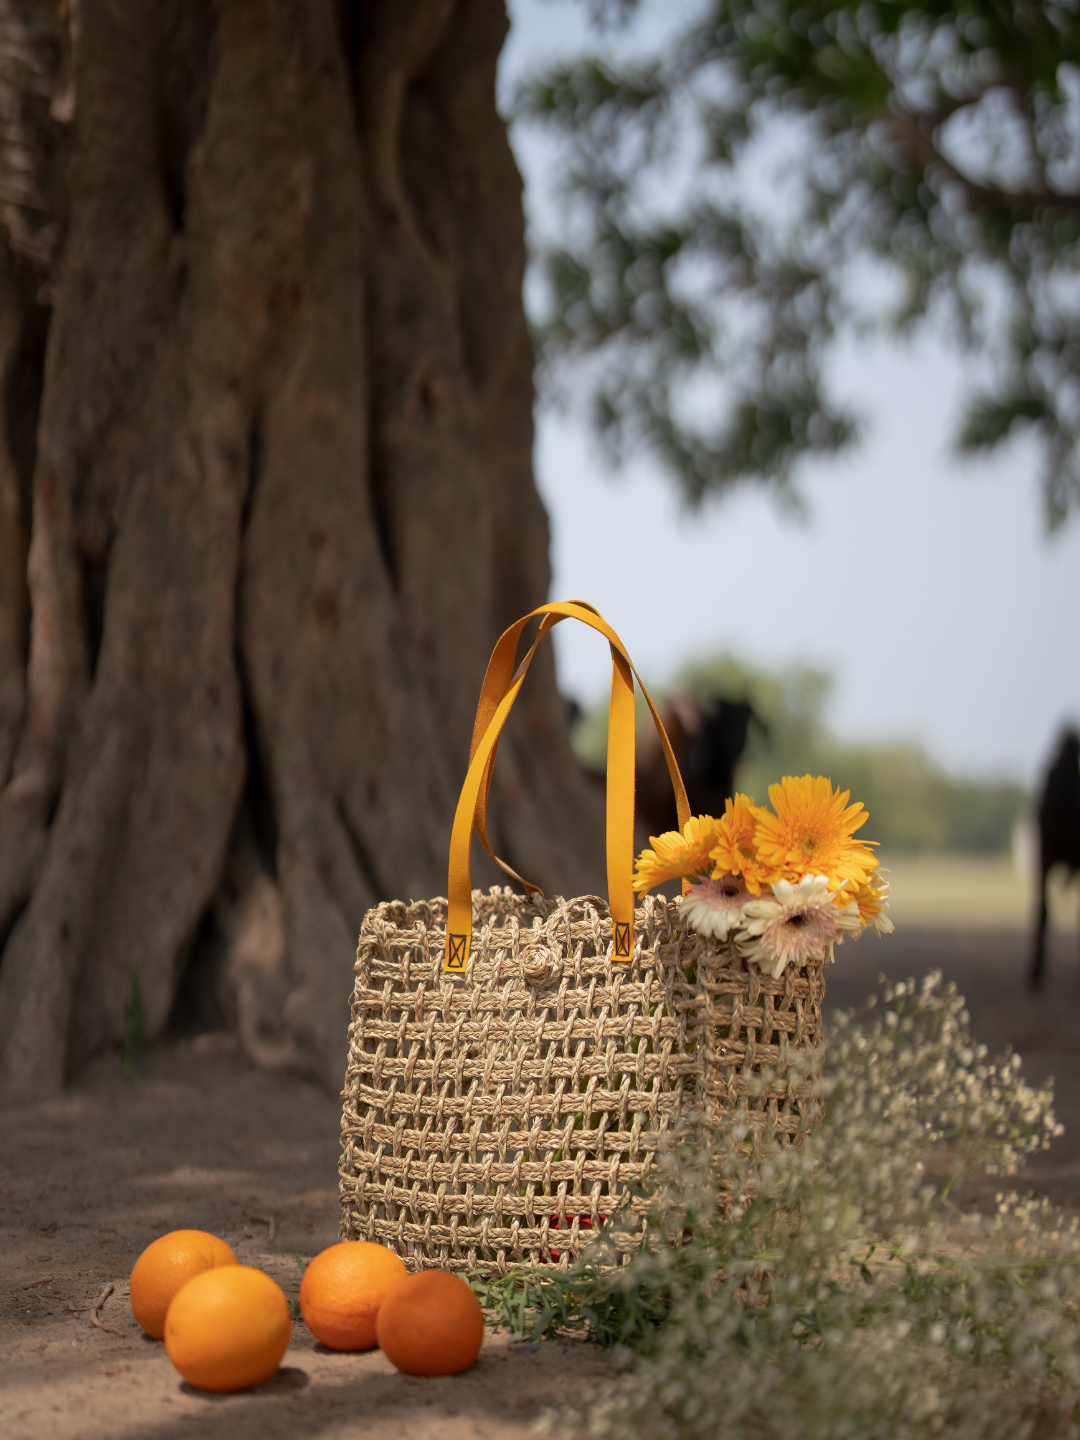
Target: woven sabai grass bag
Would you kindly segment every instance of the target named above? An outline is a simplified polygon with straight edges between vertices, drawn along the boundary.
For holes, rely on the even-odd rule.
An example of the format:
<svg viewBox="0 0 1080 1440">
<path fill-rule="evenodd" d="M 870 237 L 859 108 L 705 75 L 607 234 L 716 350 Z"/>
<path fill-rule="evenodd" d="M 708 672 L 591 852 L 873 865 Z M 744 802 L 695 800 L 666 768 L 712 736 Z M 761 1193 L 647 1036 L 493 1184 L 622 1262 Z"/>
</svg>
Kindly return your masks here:
<svg viewBox="0 0 1080 1440">
<path fill-rule="evenodd" d="M 791 1140 L 809 1116 L 809 1086 L 785 1078 L 800 1052 L 821 1041 L 822 964 L 771 979 L 744 965 L 732 951 L 680 924 L 679 903 L 649 896 L 635 909 L 633 887 L 634 668 L 614 631 L 583 601 L 543 606 L 537 639 L 515 670 L 516 648 L 528 616 L 505 633 L 491 659 L 478 712 L 472 754 L 451 843 L 449 899 L 379 904 L 364 919 L 358 948 L 343 1115 L 340 1173 L 341 1235 L 387 1244 L 410 1266 L 499 1273 L 524 1262 L 566 1269 L 581 1242 L 618 1208 L 617 1246 L 627 1256 L 643 1242 L 646 1202 L 626 1195 L 648 1178 L 663 1137 L 682 1114 L 692 1113 L 719 1127 L 738 1104 L 750 1106 L 750 1124 Z M 608 898 L 546 899 L 526 881 L 528 896 L 503 889 L 471 891 L 468 863 L 472 827 L 487 847 L 486 803 L 498 735 L 542 636 L 563 617 L 576 618 L 605 634 L 614 657 L 608 755 Z M 682 827 L 690 815 L 685 790 L 660 718 L 646 695 L 668 761 Z M 765 1069 L 774 1076 L 764 1089 L 754 1082 Z"/>
</svg>

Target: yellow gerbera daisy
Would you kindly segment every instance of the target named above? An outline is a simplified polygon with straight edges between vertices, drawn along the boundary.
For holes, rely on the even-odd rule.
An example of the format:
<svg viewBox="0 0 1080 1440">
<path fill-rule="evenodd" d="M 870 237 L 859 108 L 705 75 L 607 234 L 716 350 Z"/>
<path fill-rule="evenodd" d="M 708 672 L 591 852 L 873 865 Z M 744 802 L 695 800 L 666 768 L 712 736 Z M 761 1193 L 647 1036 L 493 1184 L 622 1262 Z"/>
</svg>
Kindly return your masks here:
<svg viewBox="0 0 1080 1440">
<path fill-rule="evenodd" d="M 718 879 L 729 874 L 743 876 L 749 892 L 760 896 L 762 884 L 770 882 L 780 873 L 761 864 L 755 842 L 759 811 L 753 800 L 744 794 L 736 794 L 733 799 L 725 800 L 725 815 L 718 821 L 717 840 L 710 857 L 713 862 L 712 879 Z"/>
<path fill-rule="evenodd" d="M 675 831 L 650 837 L 651 848 L 644 849 L 637 861 L 633 887 L 635 891 L 642 893 L 668 880 L 706 874 L 711 870 L 710 854 L 717 841 L 718 821 L 711 816 L 701 815 L 690 818 L 681 832 Z"/>
<path fill-rule="evenodd" d="M 846 881 L 859 888 L 872 876 L 877 863 L 870 847 L 852 839 L 853 832 L 862 826 L 868 817 L 861 803 L 847 806 L 850 792 L 833 791 L 829 778 L 784 776 L 781 784 L 769 787 L 769 797 L 776 814 L 759 809 L 754 840 L 760 862 L 795 880 L 809 874 L 827 875 L 829 891 L 838 891 Z"/>
</svg>

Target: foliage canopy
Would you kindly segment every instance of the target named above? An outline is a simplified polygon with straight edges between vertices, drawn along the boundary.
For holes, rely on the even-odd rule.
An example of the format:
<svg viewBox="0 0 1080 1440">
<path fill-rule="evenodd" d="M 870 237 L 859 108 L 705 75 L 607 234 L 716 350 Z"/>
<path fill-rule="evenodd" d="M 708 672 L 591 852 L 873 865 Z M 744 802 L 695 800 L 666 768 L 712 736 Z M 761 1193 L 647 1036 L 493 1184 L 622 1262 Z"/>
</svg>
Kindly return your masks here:
<svg viewBox="0 0 1080 1440">
<path fill-rule="evenodd" d="M 831 395 L 822 368 L 837 331 L 870 318 L 858 265 L 868 259 L 886 262 L 904 282 L 889 323 L 908 329 L 933 308 L 947 315 L 960 341 L 993 363 L 969 401 L 957 439 L 969 452 L 992 448 L 1019 428 L 1034 427 L 1042 444 L 1047 526 L 1057 527 L 1080 501 L 1080 291 L 1080 6 L 1070 0 L 708 0 L 666 11 L 666 41 L 645 58 L 612 59 L 612 46 L 532 79 L 519 93 L 518 115 L 542 123 L 562 141 L 566 207 L 557 241 L 540 248 L 548 295 L 539 333 L 548 381 L 557 385 L 571 360 L 575 385 L 614 459 L 644 441 L 663 458 L 691 503 L 753 477 L 789 493 L 791 465 L 803 454 L 835 451 L 855 434 L 856 422 Z M 597 28 L 633 27 L 646 7 L 638 0 L 590 0 Z M 780 188 L 761 185 L 764 162 L 781 151 L 793 159 Z"/>
</svg>

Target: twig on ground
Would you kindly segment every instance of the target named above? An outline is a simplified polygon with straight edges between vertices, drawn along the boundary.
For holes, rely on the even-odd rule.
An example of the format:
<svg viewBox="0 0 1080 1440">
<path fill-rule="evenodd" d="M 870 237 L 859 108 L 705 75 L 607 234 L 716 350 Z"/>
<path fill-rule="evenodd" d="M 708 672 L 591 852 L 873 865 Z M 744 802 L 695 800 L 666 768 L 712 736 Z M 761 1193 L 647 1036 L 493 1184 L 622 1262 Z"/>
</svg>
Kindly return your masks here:
<svg viewBox="0 0 1080 1440">
<path fill-rule="evenodd" d="M 267 1244 L 272 1244 L 276 1235 L 276 1218 L 272 1213 L 267 1216 L 246 1212 L 246 1218 L 257 1223 L 266 1224 L 268 1228 Z"/>
<path fill-rule="evenodd" d="M 98 1328 L 110 1334 L 119 1335 L 120 1332 L 106 1325 L 100 1317 L 100 1313 L 109 1297 L 113 1294 L 116 1288 L 114 1282 L 108 1282 L 98 1299 L 89 1311 L 91 1323 Z"/>
</svg>

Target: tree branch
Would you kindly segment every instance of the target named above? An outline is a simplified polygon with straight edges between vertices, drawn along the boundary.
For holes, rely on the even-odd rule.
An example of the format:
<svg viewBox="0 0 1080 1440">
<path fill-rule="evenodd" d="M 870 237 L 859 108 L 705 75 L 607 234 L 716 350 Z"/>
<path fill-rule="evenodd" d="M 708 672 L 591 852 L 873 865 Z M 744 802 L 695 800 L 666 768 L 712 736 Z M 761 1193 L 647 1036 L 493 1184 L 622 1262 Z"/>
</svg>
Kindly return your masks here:
<svg viewBox="0 0 1080 1440">
<path fill-rule="evenodd" d="M 961 106 L 951 106 L 946 111 L 922 116 L 903 111 L 890 113 L 887 123 L 893 136 L 908 152 L 915 168 L 924 171 L 935 170 L 944 175 L 961 190 L 967 205 L 971 210 L 1010 220 L 1033 219 L 1037 208 L 1051 206 L 1073 213 L 1080 213 L 1080 195 L 1062 193 L 1047 186 L 1014 190 L 980 184 L 965 176 L 943 153 L 933 137 L 944 123 Z"/>
</svg>

